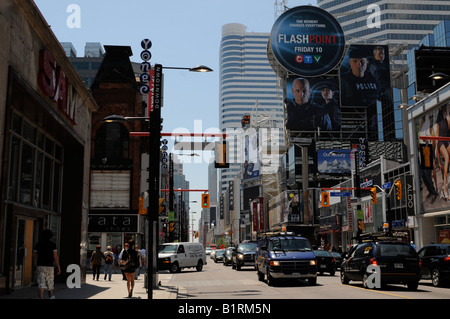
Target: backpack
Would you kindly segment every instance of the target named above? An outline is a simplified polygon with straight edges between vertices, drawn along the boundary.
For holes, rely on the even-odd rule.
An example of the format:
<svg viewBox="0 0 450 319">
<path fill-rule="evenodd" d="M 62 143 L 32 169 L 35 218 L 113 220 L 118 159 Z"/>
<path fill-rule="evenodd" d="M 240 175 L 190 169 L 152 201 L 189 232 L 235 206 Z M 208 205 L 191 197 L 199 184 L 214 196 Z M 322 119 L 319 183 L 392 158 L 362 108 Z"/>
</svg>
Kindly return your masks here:
<svg viewBox="0 0 450 319">
<path fill-rule="evenodd" d="M 107 252 L 106 254 L 105 252 L 105 263 L 108 264 L 112 264 L 113 262 L 113 257 L 111 252 Z"/>
</svg>

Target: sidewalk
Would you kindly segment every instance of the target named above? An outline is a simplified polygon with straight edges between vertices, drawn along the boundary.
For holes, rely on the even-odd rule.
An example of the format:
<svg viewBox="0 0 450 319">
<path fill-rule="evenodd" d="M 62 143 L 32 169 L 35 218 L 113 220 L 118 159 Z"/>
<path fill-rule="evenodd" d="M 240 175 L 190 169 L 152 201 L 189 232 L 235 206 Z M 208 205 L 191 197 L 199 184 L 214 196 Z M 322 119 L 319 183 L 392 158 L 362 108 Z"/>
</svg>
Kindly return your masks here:
<svg viewBox="0 0 450 319">
<path fill-rule="evenodd" d="M 100 280 L 93 280 L 91 271 L 86 274 L 86 283 L 81 284 L 81 288 L 68 288 L 65 283 L 59 283 L 55 284 L 55 289 L 54 293 L 55 299 L 142 299 L 148 299 L 148 294 L 147 290 L 144 286 L 145 282 L 145 277 L 142 273 L 136 281 L 135 279 L 135 285 L 132 298 L 128 298 L 128 294 L 127 290 L 126 281 L 122 279 L 122 274 L 113 274 L 111 281 L 104 280 L 104 274 L 100 275 Z M 153 299 L 177 299 L 178 295 L 178 287 L 168 283 L 173 275 L 168 272 L 160 272 L 158 275 L 158 280 L 161 284 L 156 288 L 153 289 Z M 37 286 L 27 288 L 17 289 L 9 295 L 0 295 L 0 300 L 9 299 L 38 299 Z M 49 299 L 46 291 L 43 298 Z"/>
</svg>

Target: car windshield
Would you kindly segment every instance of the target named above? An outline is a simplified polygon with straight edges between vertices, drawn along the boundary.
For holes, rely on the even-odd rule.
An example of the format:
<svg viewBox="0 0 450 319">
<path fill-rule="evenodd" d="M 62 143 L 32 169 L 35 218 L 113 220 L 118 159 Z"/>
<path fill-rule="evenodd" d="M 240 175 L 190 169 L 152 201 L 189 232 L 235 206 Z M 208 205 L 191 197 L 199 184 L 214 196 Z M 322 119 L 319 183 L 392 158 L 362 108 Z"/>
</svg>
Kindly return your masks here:
<svg viewBox="0 0 450 319">
<path fill-rule="evenodd" d="M 415 256 L 415 252 L 414 250 L 410 245 L 401 243 L 379 243 L 379 246 L 378 255 L 383 256 L 397 257 L 398 256 Z"/>
<path fill-rule="evenodd" d="M 160 253 L 175 253 L 177 250 L 177 245 L 162 245 L 161 248 Z"/>
<path fill-rule="evenodd" d="M 241 251 L 255 251 L 257 247 L 257 244 L 255 243 L 242 243 L 244 244 L 240 244 L 238 250 Z"/>
<path fill-rule="evenodd" d="M 314 250 L 314 252 L 315 256 L 322 257 L 329 257 L 331 256 L 330 252 L 323 250 Z"/>
<path fill-rule="evenodd" d="M 218 256 L 224 255 L 225 251 L 223 250 L 216 250 L 216 253 L 214 253 Z"/>
<path fill-rule="evenodd" d="M 312 251 L 311 247 L 309 243 L 306 239 L 294 238 L 276 238 L 272 240 L 271 239 L 269 249 L 275 251 L 275 250 L 290 251 Z"/>
</svg>

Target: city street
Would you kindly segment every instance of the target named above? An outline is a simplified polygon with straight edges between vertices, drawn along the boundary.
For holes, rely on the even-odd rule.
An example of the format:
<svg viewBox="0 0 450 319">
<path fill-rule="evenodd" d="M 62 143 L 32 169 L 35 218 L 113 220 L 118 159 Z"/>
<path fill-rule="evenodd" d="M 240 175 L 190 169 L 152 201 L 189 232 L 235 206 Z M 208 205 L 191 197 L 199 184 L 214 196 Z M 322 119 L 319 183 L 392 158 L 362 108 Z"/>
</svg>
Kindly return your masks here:
<svg viewBox="0 0 450 319">
<path fill-rule="evenodd" d="M 256 271 L 251 267 L 244 267 L 240 272 L 220 263 L 216 264 L 209 258 L 208 263 L 200 273 L 193 269 L 184 269 L 180 273 L 170 274 L 171 278 L 167 280 L 167 284 L 179 286 L 178 299 L 280 299 L 387 299 L 450 299 L 450 287 L 434 288 L 429 280 L 421 281 L 417 291 L 409 291 L 405 285 L 389 285 L 380 289 L 372 290 L 363 288 L 361 282 L 352 282 L 348 285 L 341 285 L 338 270 L 333 277 L 326 273 L 318 276 L 317 285 L 311 287 L 304 281 L 290 282 L 286 281 L 274 287 L 270 287 L 264 282 L 258 281 Z"/>
</svg>

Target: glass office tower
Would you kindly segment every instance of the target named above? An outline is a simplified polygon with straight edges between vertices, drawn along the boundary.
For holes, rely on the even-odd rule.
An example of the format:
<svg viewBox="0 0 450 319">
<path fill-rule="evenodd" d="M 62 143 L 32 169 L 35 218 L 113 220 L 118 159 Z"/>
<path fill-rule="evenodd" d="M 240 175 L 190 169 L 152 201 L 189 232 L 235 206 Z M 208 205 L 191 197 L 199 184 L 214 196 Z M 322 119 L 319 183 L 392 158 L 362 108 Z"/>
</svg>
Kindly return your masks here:
<svg viewBox="0 0 450 319">
<path fill-rule="evenodd" d="M 267 44 L 270 33 L 263 33 L 247 32 L 246 26 L 236 23 L 232 23 L 222 26 L 222 36 L 220 48 L 220 90 L 219 103 L 220 107 L 219 120 L 221 130 L 228 133 L 242 130 L 242 120 L 244 115 L 252 114 L 250 121 L 254 121 L 256 116 L 268 118 L 273 126 L 282 129 L 284 124 L 284 113 L 282 99 L 282 90 L 278 78 L 269 64 L 267 56 Z M 231 163 L 229 169 L 220 169 L 220 189 L 224 191 L 228 182 L 241 172 L 241 163 L 235 162 L 240 158 L 239 154 L 242 150 L 238 147 L 230 147 L 229 154 Z"/>
</svg>

